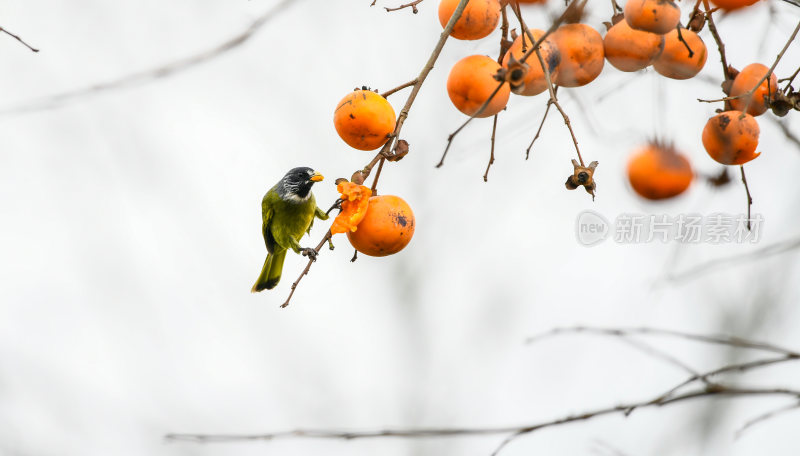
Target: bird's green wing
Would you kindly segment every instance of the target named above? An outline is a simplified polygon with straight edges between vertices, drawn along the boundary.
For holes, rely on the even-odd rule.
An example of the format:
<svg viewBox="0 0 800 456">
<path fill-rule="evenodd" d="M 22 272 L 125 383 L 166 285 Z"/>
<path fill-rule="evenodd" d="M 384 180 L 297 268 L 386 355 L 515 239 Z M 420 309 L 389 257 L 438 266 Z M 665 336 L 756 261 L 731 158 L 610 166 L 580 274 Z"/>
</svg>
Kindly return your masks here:
<svg viewBox="0 0 800 456">
<path fill-rule="evenodd" d="M 262 199 L 262 232 L 267 249 L 269 253 L 273 253 L 275 246 L 275 241 L 271 231 L 271 224 L 274 212 L 272 204 L 272 199 L 270 194 L 274 190 L 270 190 Z"/>
</svg>

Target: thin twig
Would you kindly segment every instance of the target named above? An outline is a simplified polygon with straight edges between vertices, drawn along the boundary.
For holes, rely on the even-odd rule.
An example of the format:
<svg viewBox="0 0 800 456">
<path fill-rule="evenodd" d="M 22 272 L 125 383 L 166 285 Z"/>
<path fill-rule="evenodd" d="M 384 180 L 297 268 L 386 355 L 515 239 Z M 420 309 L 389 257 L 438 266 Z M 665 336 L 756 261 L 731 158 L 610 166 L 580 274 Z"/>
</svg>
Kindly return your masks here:
<svg viewBox="0 0 800 456">
<path fill-rule="evenodd" d="M 747 265 L 753 261 L 762 260 L 772 256 L 800 249 L 800 237 L 768 245 L 760 249 L 738 255 L 729 256 L 708 261 L 697 265 L 679 273 L 671 274 L 667 275 L 666 280 L 673 282 L 678 282 L 686 280 L 694 280 L 706 274 L 722 268 L 740 265 Z"/>
<path fill-rule="evenodd" d="M 29 101 L 16 106 L 0 110 L 0 114 L 8 114 L 37 111 L 58 108 L 70 102 L 116 90 L 138 86 L 177 75 L 202 64 L 207 63 L 241 46 L 247 42 L 269 22 L 300 2 L 296 0 L 283 0 L 261 15 L 239 34 L 203 52 L 159 66 L 104 82 L 96 83 L 90 86 L 45 97 L 38 100 Z"/>
<path fill-rule="evenodd" d="M 553 105 L 552 99 L 548 99 L 545 111 L 540 124 L 534 137 L 526 150 L 525 159 L 528 160 L 530 152 L 535 142 L 539 137 L 548 114 L 551 106 Z M 558 87 L 556 87 L 556 92 Z"/>
<path fill-rule="evenodd" d="M 33 47 L 27 43 L 21 38 L 17 35 L 10 32 L 4 28 L 0 26 L 0 32 L 2 32 L 12 37 L 25 46 L 33 52 L 38 53 L 39 49 Z"/>
<path fill-rule="evenodd" d="M 293 295 L 298 285 L 304 276 L 307 275 L 311 267 L 312 263 L 316 261 L 316 255 L 309 257 L 308 261 L 306 266 L 297 279 L 293 283 L 289 294 L 284 303 L 279 307 L 284 308 L 288 306 Z M 327 241 L 332 238 L 332 234 L 329 228 L 326 234 L 320 242 L 313 250 L 318 254 Z"/>
<path fill-rule="evenodd" d="M 705 11 L 704 16 L 710 32 L 712 35 L 717 45 L 723 69 L 723 73 L 725 81 L 732 79 L 729 72 L 729 67 L 726 56 L 725 50 L 725 46 L 720 36 L 714 20 L 708 0 L 702 0 Z"/>
<path fill-rule="evenodd" d="M 688 51 L 688 58 L 690 59 L 694 56 L 694 52 L 689 45 L 682 36 L 681 27 L 680 22 L 676 27 L 677 30 L 678 40 L 683 43 L 686 48 Z"/>
<path fill-rule="evenodd" d="M 377 196 L 377 185 L 383 166 L 385 162 L 385 158 L 382 157 L 379 162 L 375 177 L 374 176 L 373 183 L 371 188 L 372 194 L 373 196 Z"/>
<path fill-rule="evenodd" d="M 383 98 L 386 98 L 392 94 L 401 90 L 405 88 L 410 87 L 416 84 L 418 80 L 416 78 L 412 80 L 407 82 L 387 91 L 380 94 Z"/>
<path fill-rule="evenodd" d="M 506 82 L 504 81 L 498 83 L 498 85 L 484 103 L 480 106 L 478 110 L 465 121 L 452 133 L 448 137 L 448 142 L 438 164 L 436 166 L 437 169 L 444 165 L 444 161 L 455 137 L 474 119 L 483 112 Z"/>
<path fill-rule="evenodd" d="M 751 209 L 753 202 L 752 196 L 751 196 L 746 178 L 745 171 L 743 165 L 740 165 L 741 178 L 744 185 L 746 191 L 747 203 L 747 228 L 749 232 L 751 229 Z"/>
<path fill-rule="evenodd" d="M 757 424 L 785 413 L 800 409 L 800 402 L 795 402 L 783 407 L 775 409 L 760 415 L 750 420 L 734 433 L 735 439 L 737 439 L 748 429 Z"/>
<path fill-rule="evenodd" d="M 717 335 L 705 335 L 666 329 L 646 327 L 614 328 L 605 328 L 585 326 L 573 326 L 553 329 L 537 336 L 530 337 L 525 343 L 535 343 L 547 338 L 568 333 L 581 333 L 598 334 L 618 337 L 628 335 L 662 336 L 679 338 L 703 343 L 729 346 L 756 350 L 800 357 L 800 353 L 770 343 L 747 340 L 733 336 Z"/>
<path fill-rule="evenodd" d="M 387 12 L 391 12 L 400 10 L 409 7 L 413 8 L 412 9 L 413 14 L 417 14 L 418 12 L 416 5 L 420 3 L 425 0 L 416 0 L 406 4 L 404 4 L 394 8 L 384 7 Z"/>
<path fill-rule="evenodd" d="M 494 152 L 495 150 L 495 140 L 497 125 L 498 116 L 499 115 L 495 114 L 493 119 L 493 123 L 491 139 L 490 157 L 485 173 L 483 177 L 484 182 L 488 182 L 488 174 L 491 167 L 495 160 Z"/>
</svg>

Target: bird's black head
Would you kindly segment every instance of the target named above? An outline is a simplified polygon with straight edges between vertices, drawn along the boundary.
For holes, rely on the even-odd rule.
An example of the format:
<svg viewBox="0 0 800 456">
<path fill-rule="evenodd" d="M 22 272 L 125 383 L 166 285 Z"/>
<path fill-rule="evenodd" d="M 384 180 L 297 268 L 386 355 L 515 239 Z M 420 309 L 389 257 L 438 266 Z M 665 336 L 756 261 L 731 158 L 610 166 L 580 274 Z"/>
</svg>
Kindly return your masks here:
<svg viewBox="0 0 800 456">
<path fill-rule="evenodd" d="M 303 199 L 307 198 L 314 183 L 323 180 L 323 176 L 312 169 L 307 167 L 298 167 L 290 170 L 281 180 L 278 186 L 278 192 L 281 197 L 285 199 L 294 199 L 296 198 Z"/>
</svg>

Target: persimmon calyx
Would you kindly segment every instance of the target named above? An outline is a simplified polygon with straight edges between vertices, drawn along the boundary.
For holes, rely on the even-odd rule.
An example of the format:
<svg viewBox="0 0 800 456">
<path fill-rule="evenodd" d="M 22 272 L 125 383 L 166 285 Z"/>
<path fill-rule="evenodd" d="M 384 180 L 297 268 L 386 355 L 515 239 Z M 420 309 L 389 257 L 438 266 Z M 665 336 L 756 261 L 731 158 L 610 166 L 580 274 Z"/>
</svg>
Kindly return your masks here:
<svg viewBox="0 0 800 456">
<path fill-rule="evenodd" d="M 599 163 L 596 160 L 591 162 L 588 167 L 582 166 L 579 162 L 574 159 L 572 159 L 574 170 L 573 174 L 568 177 L 565 185 L 567 189 L 572 190 L 576 189 L 581 186 L 583 186 L 587 192 L 592 195 L 593 200 L 595 196 L 594 192 L 596 188 L 596 184 L 593 178 L 593 174 Z"/>
</svg>

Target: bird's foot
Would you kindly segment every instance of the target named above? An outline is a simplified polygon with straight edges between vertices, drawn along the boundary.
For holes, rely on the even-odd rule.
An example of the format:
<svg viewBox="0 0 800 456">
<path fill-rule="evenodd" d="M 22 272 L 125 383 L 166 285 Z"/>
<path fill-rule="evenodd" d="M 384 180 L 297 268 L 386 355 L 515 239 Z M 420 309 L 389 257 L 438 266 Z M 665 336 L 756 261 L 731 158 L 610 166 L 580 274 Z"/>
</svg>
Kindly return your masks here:
<svg viewBox="0 0 800 456">
<path fill-rule="evenodd" d="M 312 261 L 316 261 L 316 256 L 317 258 L 318 253 L 315 249 L 311 248 L 302 248 L 301 250 L 301 254 L 308 257 Z"/>
</svg>

